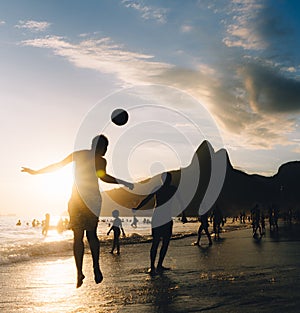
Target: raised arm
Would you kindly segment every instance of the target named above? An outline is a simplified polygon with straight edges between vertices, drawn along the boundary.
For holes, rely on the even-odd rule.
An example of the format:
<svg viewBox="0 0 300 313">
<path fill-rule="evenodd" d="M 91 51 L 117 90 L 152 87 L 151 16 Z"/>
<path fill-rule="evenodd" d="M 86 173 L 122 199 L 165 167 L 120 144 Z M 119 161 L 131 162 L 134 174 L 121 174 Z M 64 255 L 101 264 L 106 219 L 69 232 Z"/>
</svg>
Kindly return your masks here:
<svg viewBox="0 0 300 313">
<path fill-rule="evenodd" d="M 49 165 L 45 167 L 38 170 L 34 170 L 23 166 L 21 172 L 25 172 L 31 174 L 31 175 L 42 174 L 52 172 L 57 170 L 72 162 L 73 160 L 73 153 L 67 156 L 67 157 L 60 161 Z"/>
</svg>

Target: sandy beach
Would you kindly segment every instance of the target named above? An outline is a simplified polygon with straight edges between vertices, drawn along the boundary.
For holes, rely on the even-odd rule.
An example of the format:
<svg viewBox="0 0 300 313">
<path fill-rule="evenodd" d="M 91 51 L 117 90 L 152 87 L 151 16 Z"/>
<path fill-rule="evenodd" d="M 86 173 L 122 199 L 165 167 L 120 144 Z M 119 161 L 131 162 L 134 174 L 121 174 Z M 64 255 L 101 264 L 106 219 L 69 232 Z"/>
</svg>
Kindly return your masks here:
<svg viewBox="0 0 300 313">
<path fill-rule="evenodd" d="M 197 237 L 191 236 L 171 241 L 165 264 L 173 269 L 160 276 L 150 277 L 146 272 L 149 265 L 149 255 L 150 243 L 131 244 L 121 246 L 121 256 L 108 254 L 110 246 L 101 246 L 101 265 L 105 280 L 99 285 L 94 284 L 90 252 L 86 251 L 84 262 L 84 270 L 86 277 L 81 288 L 75 289 L 75 265 L 71 254 L 53 256 L 41 259 L 34 259 L 24 262 L 5 265 L 1 267 L 1 290 L 0 311 L 5 313 L 22 312 L 77 312 L 183 312 L 300 312 L 300 300 L 298 296 L 300 289 L 300 225 L 293 225 L 290 230 L 282 226 L 277 236 L 271 236 L 269 230 L 261 241 L 255 241 L 252 237 L 251 229 L 236 230 L 222 234 L 222 239 L 209 247 L 206 239 L 203 235 L 200 247 L 191 245 Z"/>
</svg>

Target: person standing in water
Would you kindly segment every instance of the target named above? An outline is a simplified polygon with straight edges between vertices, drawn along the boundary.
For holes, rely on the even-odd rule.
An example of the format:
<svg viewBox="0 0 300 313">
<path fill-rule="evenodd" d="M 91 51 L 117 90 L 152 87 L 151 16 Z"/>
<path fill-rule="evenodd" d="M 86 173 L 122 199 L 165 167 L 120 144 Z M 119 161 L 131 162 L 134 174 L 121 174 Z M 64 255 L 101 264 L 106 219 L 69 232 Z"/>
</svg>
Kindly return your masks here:
<svg viewBox="0 0 300 313">
<path fill-rule="evenodd" d="M 47 213 L 45 215 L 45 220 L 43 222 L 42 234 L 45 236 L 47 236 L 50 225 L 50 215 L 51 214 Z"/>
<path fill-rule="evenodd" d="M 26 167 L 22 167 L 22 171 L 33 175 L 48 173 L 59 169 L 72 162 L 74 163 L 74 182 L 71 197 L 68 203 L 68 210 L 70 217 L 70 227 L 73 231 L 74 237 L 73 250 L 77 272 L 77 288 L 81 286 L 85 277 L 82 271 L 84 248 L 83 238 L 85 230 L 91 252 L 93 261 L 94 279 L 97 284 L 103 280 L 103 276 L 99 264 L 99 254 L 100 246 L 97 234 L 98 219 L 100 214 L 101 206 L 101 196 L 99 186 L 98 178 L 107 183 L 122 184 L 133 190 L 133 184 L 116 178 L 107 174 L 106 169 L 107 162 L 104 156 L 107 150 L 108 144 L 108 139 L 103 135 L 98 135 L 92 141 L 91 149 L 79 150 L 70 154 L 60 162 L 55 163 L 38 170 L 34 170 Z"/>
</svg>

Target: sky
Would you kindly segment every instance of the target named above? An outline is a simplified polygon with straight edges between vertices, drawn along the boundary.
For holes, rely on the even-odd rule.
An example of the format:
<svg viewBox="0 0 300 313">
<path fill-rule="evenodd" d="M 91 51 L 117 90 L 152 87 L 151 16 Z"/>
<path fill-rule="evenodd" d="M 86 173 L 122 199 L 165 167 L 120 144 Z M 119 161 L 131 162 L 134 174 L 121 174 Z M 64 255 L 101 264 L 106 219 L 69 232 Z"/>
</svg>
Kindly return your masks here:
<svg viewBox="0 0 300 313">
<path fill-rule="evenodd" d="M 0 60 L 1 160 L 1 197 L 0 214 L 13 213 L 27 215 L 65 210 L 72 184 L 72 167 L 68 166 L 58 172 L 39 176 L 32 176 L 20 172 L 22 165 L 37 169 L 61 159 L 77 148 L 88 148 L 94 133 L 103 132 L 109 137 L 110 143 L 107 155 L 108 171 L 132 181 L 152 175 L 164 170 L 188 165 L 194 152 L 204 139 L 208 139 L 217 150 L 223 147 L 227 150 L 233 166 L 251 174 L 274 175 L 282 163 L 299 159 L 300 145 L 299 113 L 300 105 L 300 2 L 296 0 L 283 1 L 235 0 L 167 0 L 161 1 L 120 0 L 60 1 L 13 0 L 0 2 Z M 130 117 L 126 125 L 119 127 L 109 121 L 113 108 L 126 107 Z"/>
</svg>

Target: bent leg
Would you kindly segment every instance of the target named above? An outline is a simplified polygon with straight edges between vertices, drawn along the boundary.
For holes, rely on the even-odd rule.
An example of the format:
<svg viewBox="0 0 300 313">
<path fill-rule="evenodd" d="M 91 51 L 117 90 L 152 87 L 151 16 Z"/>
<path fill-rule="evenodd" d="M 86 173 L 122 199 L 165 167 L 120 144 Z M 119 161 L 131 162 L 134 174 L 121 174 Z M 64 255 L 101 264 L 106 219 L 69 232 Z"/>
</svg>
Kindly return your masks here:
<svg viewBox="0 0 300 313">
<path fill-rule="evenodd" d="M 203 225 L 201 223 L 198 229 L 198 238 L 196 242 L 195 241 L 195 245 L 199 245 L 200 244 L 201 234 L 203 229 Z"/>
<path fill-rule="evenodd" d="M 209 241 L 209 245 L 212 245 L 212 242 L 211 237 L 207 226 L 205 229 L 204 228 L 207 237 Z"/>
</svg>

